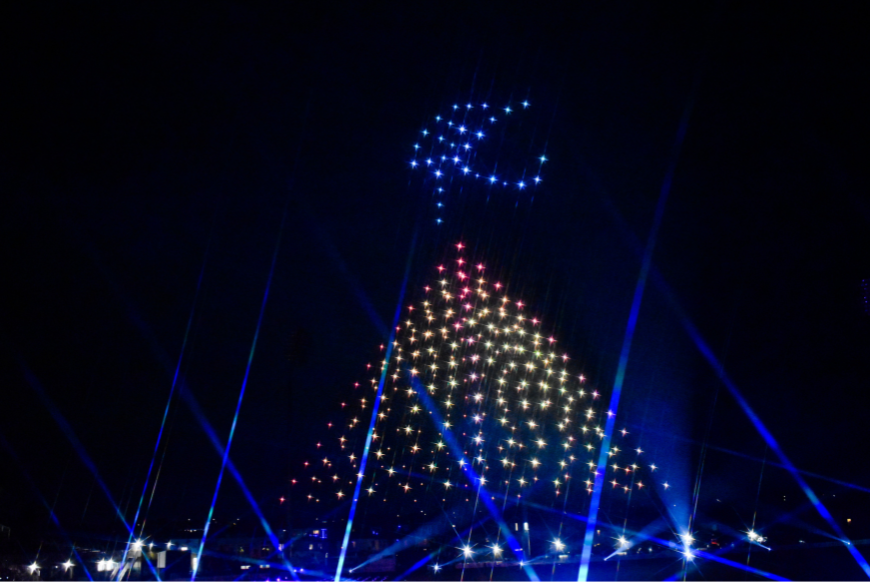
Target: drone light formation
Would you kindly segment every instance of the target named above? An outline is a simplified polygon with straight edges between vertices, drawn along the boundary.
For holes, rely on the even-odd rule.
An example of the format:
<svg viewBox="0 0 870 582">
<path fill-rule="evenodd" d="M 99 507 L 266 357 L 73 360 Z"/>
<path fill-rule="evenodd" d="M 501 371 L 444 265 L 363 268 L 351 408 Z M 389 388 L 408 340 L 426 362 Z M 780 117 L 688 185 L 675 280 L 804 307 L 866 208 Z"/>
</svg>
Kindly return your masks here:
<svg viewBox="0 0 870 582">
<path fill-rule="evenodd" d="M 360 492 L 356 518 L 393 516 L 399 520 L 429 521 L 445 514 L 453 524 L 472 524 L 460 540 L 448 529 L 440 542 L 460 560 L 502 559 L 506 545 L 519 563 L 520 545 L 509 535 L 500 515 L 525 503 L 551 508 L 562 517 L 583 513 L 594 490 L 598 456 L 608 419 L 617 422 L 602 406 L 602 397 L 563 350 L 547 324 L 503 282 L 489 275 L 485 263 L 467 259 L 459 243 L 454 260 L 434 268 L 434 277 L 415 302 L 405 305 L 384 360 L 368 368 L 372 376 L 356 388 L 353 398 L 344 408 L 345 423 L 330 427 L 332 449 L 318 447 L 319 459 L 309 459 L 297 481 L 308 484 L 307 504 L 339 505 L 356 490 Z M 622 424 L 614 431 L 602 494 L 628 501 L 632 495 L 646 496 L 651 488 L 666 492 L 652 477 L 663 470 L 650 459 Z M 550 545 L 559 554 L 568 547 L 568 541 L 558 536 Z M 379 393 L 380 375 L 385 383 Z"/>
<path fill-rule="evenodd" d="M 548 159 L 543 151 L 546 147 L 528 143 L 516 143 L 504 135 L 512 135 L 514 125 L 521 123 L 523 115 L 512 115 L 516 110 L 509 104 L 501 108 L 493 108 L 486 102 L 478 103 L 454 104 L 447 113 L 437 115 L 425 123 L 418 133 L 418 141 L 413 144 L 407 163 L 411 170 L 420 174 L 426 190 L 431 191 L 438 209 L 444 209 L 446 199 L 468 187 L 483 187 L 487 193 L 496 192 L 517 194 L 542 183 L 544 164 Z M 527 99 L 519 103 L 520 113 L 532 106 Z M 443 215 L 435 218 L 436 225 L 443 223 Z"/>
</svg>

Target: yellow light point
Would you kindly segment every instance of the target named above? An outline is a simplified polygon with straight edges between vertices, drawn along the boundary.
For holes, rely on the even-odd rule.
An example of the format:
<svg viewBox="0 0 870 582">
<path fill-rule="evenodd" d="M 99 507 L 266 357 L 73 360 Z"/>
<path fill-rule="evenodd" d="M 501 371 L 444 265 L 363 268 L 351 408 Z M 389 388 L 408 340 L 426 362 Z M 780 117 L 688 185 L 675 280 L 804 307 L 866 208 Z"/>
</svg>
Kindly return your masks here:
<svg viewBox="0 0 870 582">
<path fill-rule="evenodd" d="M 442 280 L 438 282 L 442 285 L 442 286 L 447 285 L 448 281 L 446 280 Z"/>
<path fill-rule="evenodd" d="M 527 424 L 533 429 L 537 427 L 538 426 L 536 422 L 534 421 L 528 421 Z"/>
<path fill-rule="evenodd" d="M 641 489 L 644 487 L 643 483 L 639 481 L 637 484 L 638 488 Z"/>
<path fill-rule="evenodd" d="M 670 488 L 669 487 L 669 485 L 666 481 L 664 484 L 663 482 L 663 487 L 666 489 Z"/>
<path fill-rule="evenodd" d="M 406 494 L 408 490 L 412 488 L 406 483 L 406 484 L 401 487 L 405 490 Z"/>
<path fill-rule="evenodd" d="M 419 373 L 417 369 L 416 368 L 412 368 L 410 371 L 412 377 L 417 375 Z"/>
<path fill-rule="evenodd" d="M 411 425 L 409 425 L 404 428 L 406 434 L 411 434 L 413 431 L 413 429 Z"/>
<path fill-rule="evenodd" d="M 374 488 L 370 486 L 367 490 L 370 496 L 371 495 L 376 492 Z"/>
<path fill-rule="evenodd" d="M 528 482 L 522 477 L 516 480 L 519 482 L 521 487 L 525 485 Z"/>
<path fill-rule="evenodd" d="M 355 454 L 351 453 L 349 456 L 349 458 L 352 462 L 356 460 L 357 456 L 356 458 Z"/>
<path fill-rule="evenodd" d="M 509 447 L 515 446 L 513 445 L 517 442 L 510 438 L 507 441 Z"/>
<path fill-rule="evenodd" d="M 347 439 L 345 437 L 341 436 L 338 440 L 343 444 L 345 443 Z"/>
<path fill-rule="evenodd" d="M 342 499 L 341 498 L 346 495 L 341 491 L 338 491 L 337 494 L 338 499 Z"/>
<path fill-rule="evenodd" d="M 451 387 L 455 387 L 459 384 L 454 380 L 456 379 L 450 379 L 448 382 L 448 383 Z"/>
<path fill-rule="evenodd" d="M 432 462 L 426 467 L 428 467 L 430 471 L 434 471 L 437 467 L 434 462 Z"/>
<path fill-rule="evenodd" d="M 536 468 L 541 464 L 541 462 L 534 458 L 530 461 L 533 467 Z"/>
<path fill-rule="evenodd" d="M 546 447 L 546 442 L 542 439 L 537 439 L 539 440 L 535 441 L 539 448 L 543 448 Z"/>
<path fill-rule="evenodd" d="M 495 364 L 495 359 L 491 357 L 487 359 L 487 363 L 489 363 L 491 365 Z"/>
<path fill-rule="evenodd" d="M 521 404 L 525 410 L 526 409 L 529 407 L 530 403 L 526 400 L 522 400 L 521 403 Z"/>
<path fill-rule="evenodd" d="M 444 482 L 445 489 L 449 489 L 452 485 L 452 483 L 448 480 Z"/>
<path fill-rule="evenodd" d="M 448 421 L 445 421 L 443 424 L 445 428 L 449 428 L 453 425 Z"/>
<path fill-rule="evenodd" d="M 548 400 L 544 400 L 539 403 L 543 410 L 550 406 L 551 402 Z"/>
<path fill-rule="evenodd" d="M 419 406 L 415 405 L 411 408 L 411 412 L 414 413 L 415 413 L 419 412 L 420 408 Z"/>
<path fill-rule="evenodd" d="M 384 455 L 384 453 L 380 450 L 379 450 L 375 452 L 377 459 L 381 459 Z"/>
<path fill-rule="evenodd" d="M 502 425 L 504 425 L 508 423 L 508 421 L 507 417 L 503 417 L 500 419 L 499 420 Z"/>
<path fill-rule="evenodd" d="M 655 464 L 651 464 L 650 467 L 651 470 L 654 471 L 658 468 L 657 467 Z"/>
<path fill-rule="evenodd" d="M 388 474 L 391 476 L 396 472 L 393 467 L 391 467 L 387 469 Z"/>
<path fill-rule="evenodd" d="M 445 445 L 446 444 L 442 441 L 437 442 L 439 443 L 435 443 L 435 444 L 439 451 L 443 449 Z"/>
<path fill-rule="evenodd" d="M 448 409 L 452 407 L 453 405 L 452 401 L 448 399 L 444 401 L 445 403 L 445 405 Z"/>
<path fill-rule="evenodd" d="M 479 481 L 481 485 L 485 485 L 487 481 L 485 477 L 484 476 L 480 476 L 479 479 Z"/>
<path fill-rule="evenodd" d="M 481 393 L 477 393 L 473 395 L 473 400 L 474 398 L 475 402 L 479 402 L 483 399 L 483 395 Z"/>
</svg>

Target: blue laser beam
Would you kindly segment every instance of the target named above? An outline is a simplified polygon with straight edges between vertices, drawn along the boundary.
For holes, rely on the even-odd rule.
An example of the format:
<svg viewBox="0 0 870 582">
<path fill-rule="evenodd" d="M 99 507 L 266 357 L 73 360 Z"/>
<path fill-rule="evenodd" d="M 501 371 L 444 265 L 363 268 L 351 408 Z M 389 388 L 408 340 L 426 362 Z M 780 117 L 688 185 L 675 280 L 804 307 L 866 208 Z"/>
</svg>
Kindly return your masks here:
<svg viewBox="0 0 870 582">
<path fill-rule="evenodd" d="M 133 525 L 138 522 L 144 499 L 151 476 L 159 447 L 162 440 L 169 412 L 178 381 L 181 367 L 194 317 L 195 310 L 203 279 L 209 250 L 210 243 L 206 248 L 196 287 L 194 297 L 184 335 L 183 341 L 176 365 L 169 393 L 158 433 L 157 439 L 133 521 Z M 132 532 L 123 554 L 122 563 L 126 562 L 127 555 L 133 539 Z M 144 528 L 144 520 L 139 532 L 141 537 Z M 156 489 L 156 479 L 153 487 Z"/>
<path fill-rule="evenodd" d="M 597 464 L 594 489 L 590 503 L 589 518 L 585 535 L 578 576 L 578 582 L 587 582 L 596 522 L 600 505 L 601 494 L 614 422 L 617 413 L 630 352 L 648 276 L 652 265 L 652 259 L 667 200 L 671 190 L 680 152 L 684 141 L 700 80 L 700 75 L 696 75 L 686 106 L 681 117 L 667 170 L 663 181 L 655 211 L 652 224 L 642 258 L 641 267 L 635 289 L 611 397 L 609 410 L 614 414 L 609 414 Z"/>
<path fill-rule="evenodd" d="M 242 476 L 236 467 L 231 458 L 227 458 L 227 468 L 236 481 L 259 521 L 271 543 L 273 548 L 277 549 L 280 542 L 246 484 Z M 180 391 L 181 396 L 186 402 L 220 457 L 225 456 L 226 451 L 214 429 L 211 425 L 193 394 L 182 384 Z M 282 552 L 281 558 L 287 571 L 291 574 L 294 580 L 298 580 L 295 570 L 290 562 Z"/>
<path fill-rule="evenodd" d="M 289 197 L 285 205 L 273 254 L 271 264 L 261 305 L 256 327 L 249 354 L 236 408 L 230 430 L 209 512 L 204 527 L 202 541 L 198 550 L 196 566 L 192 571 L 191 582 L 194 582 L 208 533 L 221 485 L 223 476 L 226 468 L 240 412 L 247 386 L 254 356 L 274 274 L 281 243 L 289 202 Z"/>
<path fill-rule="evenodd" d="M 335 575 L 335 582 L 340 582 L 351 534 L 361 488 L 369 454 L 375 425 L 385 382 L 387 367 L 383 366 L 373 407 L 371 419 L 360 463 L 360 470 L 356 482 L 347 523 Z M 385 361 L 389 362 L 395 337 L 395 330 L 398 323 L 410 273 L 411 265 L 417 238 L 417 232 L 415 229 L 406 263 L 405 273 L 401 287 L 398 301 L 388 342 Z"/>
</svg>

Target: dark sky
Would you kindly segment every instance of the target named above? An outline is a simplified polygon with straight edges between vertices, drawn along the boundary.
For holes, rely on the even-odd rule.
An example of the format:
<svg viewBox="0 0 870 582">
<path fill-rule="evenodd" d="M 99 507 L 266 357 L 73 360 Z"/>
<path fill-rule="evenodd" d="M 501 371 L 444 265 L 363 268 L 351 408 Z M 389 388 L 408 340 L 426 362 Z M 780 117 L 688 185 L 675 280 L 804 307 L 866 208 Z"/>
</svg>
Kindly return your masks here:
<svg viewBox="0 0 870 582">
<path fill-rule="evenodd" d="M 628 370 L 624 408 L 654 435 L 655 417 L 678 418 L 680 438 L 702 439 L 713 418 L 707 444 L 755 457 L 765 456 L 765 445 L 682 326 L 691 321 L 797 467 L 850 483 L 868 485 L 865 394 L 870 386 L 870 317 L 863 310 L 862 279 L 870 278 L 870 202 L 867 165 L 866 17 L 858 6 L 714 4 L 583 3 L 568 13 L 531 6 L 451 9 L 436 4 L 386 8 L 325 7 L 317 12 L 243 4 L 71 6 L 39 2 L 18 11 L 5 7 L 0 224 L 2 243 L 0 521 L 22 532 L 51 531 L 42 499 L 56 506 L 58 520 L 70 531 L 117 528 L 108 503 L 82 456 L 85 452 L 113 497 L 131 516 L 147 472 L 195 298 L 196 302 L 180 377 L 222 441 L 229 432 L 277 243 L 275 270 L 233 447 L 233 458 L 256 498 L 270 508 L 371 360 L 393 316 L 412 239 L 417 234 L 409 295 L 431 274 L 430 267 L 461 237 L 480 258 L 498 266 L 549 322 L 579 367 L 605 389 L 612 385 L 643 250 L 669 164 L 676 162 Z M 532 205 L 486 205 L 474 200 L 445 210 L 445 227 L 434 226 L 431 199 L 416 186 L 407 166 L 408 149 L 422 123 L 455 102 L 481 96 L 502 101 L 530 98 L 535 132 L 548 133 L 549 176 Z M 158 460 L 165 453 L 151 517 L 204 519 L 221 462 L 187 402 L 175 394 Z M 711 492 L 751 508 L 761 464 L 714 450 L 705 473 Z M 223 519 L 248 509 L 237 487 L 226 480 L 215 514 Z M 678 125 L 691 99 L 687 131 L 677 158 L 674 154 Z M 684 464 L 694 471 L 699 447 L 683 443 Z M 843 488 L 819 479 L 809 482 L 823 493 Z M 781 470 L 771 488 L 794 486 Z"/>
</svg>

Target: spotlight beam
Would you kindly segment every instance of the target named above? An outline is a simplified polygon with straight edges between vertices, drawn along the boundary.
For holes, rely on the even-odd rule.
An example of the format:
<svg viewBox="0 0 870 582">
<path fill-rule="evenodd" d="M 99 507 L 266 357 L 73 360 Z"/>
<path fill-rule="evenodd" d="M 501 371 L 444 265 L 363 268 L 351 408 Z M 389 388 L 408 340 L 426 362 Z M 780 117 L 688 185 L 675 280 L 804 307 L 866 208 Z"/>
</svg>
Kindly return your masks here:
<svg viewBox="0 0 870 582">
<path fill-rule="evenodd" d="M 363 452 L 360 462 L 360 470 L 356 482 L 350 510 L 335 575 L 335 582 L 340 582 L 349 543 L 359 497 L 371 445 L 373 434 L 387 373 L 387 366 L 383 366 L 374 403 L 369 428 L 367 434 Z M 418 232 L 415 230 L 406 263 L 405 272 L 387 346 L 386 361 L 390 360 L 396 329 L 399 319 L 410 272 Z"/>
</svg>

